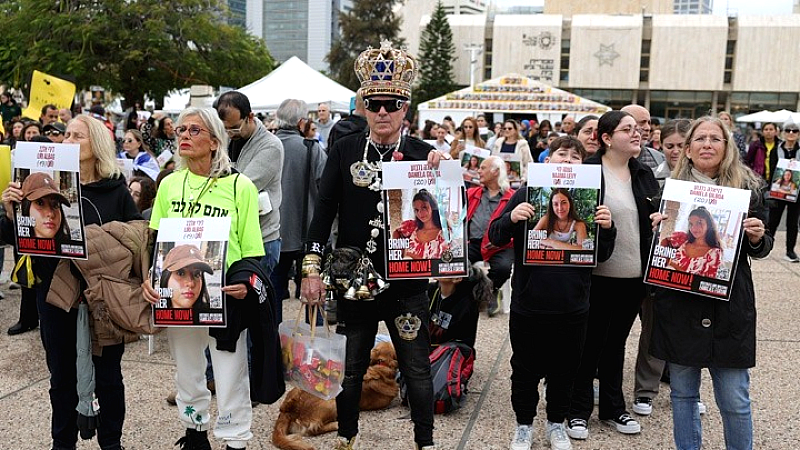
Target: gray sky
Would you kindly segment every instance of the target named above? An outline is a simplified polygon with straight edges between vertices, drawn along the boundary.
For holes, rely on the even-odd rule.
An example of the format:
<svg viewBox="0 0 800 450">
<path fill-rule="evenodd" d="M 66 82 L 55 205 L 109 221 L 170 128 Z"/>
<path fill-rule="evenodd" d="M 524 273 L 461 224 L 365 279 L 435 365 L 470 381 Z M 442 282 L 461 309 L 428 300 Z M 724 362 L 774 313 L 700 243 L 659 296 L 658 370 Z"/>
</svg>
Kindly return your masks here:
<svg viewBox="0 0 800 450">
<path fill-rule="evenodd" d="M 758 1 L 750 0 L 713 0 L 713 6 L 714 14 L 726 14 L 726 10 L 736 11 L 740 15 L 766 15 L 791 14 L 792 10 L 792 0 L 762 0 Z M 529 6 L 532 5 L 543 5 L 544 0 L 493 0 L 493 2 L 499 6 L 504 7 L 519 5 Z"/>
</svg>

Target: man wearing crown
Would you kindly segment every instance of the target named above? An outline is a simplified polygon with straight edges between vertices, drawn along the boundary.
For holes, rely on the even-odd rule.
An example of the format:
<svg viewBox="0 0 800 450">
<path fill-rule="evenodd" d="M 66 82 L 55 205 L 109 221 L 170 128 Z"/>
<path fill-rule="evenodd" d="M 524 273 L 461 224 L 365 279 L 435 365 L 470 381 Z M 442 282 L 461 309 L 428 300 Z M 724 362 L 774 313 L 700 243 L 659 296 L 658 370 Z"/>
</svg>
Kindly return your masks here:
<svg viewBox="0 0 800 450">
<path fill-rule="evenodd" d="M 422 141 L 412 137 L 401 137 L 401 124 L 409 108 L 412 83 L 418 71 L 416 59 L 403 50 L 393 48 L 390 42 L 384 41 L 379 49 L 369 48 L 358 57 L 354 67 L 361 84 L 359 92 L 364 97 L 368 131 L 347 136 L 337 141 L 329 151 L 329 157 L 320 182 L 320 192 L 309 231 L 302 268 L 301 300 L 312 305 L 319 305 L 324 301 L 326 285 L 320 275 L 323 247 L 329 236 L 334 217 L 339 214 L 339 232 L 337 247 L 356 248 L 369 267 L 360 265 L 348 291 L 338 301 L 337 332 L 347 336 L 345 372 L 342 392 L 336 398 L 339 427 L 335 450 L 352 450 L 358 448 L 359 404 L 363 377 L 367 369 L 379 321 L 385 321 L 396 350 L 400 368 L 407 383 L 416 448 L 422 450 L 433 450 L 433 393 L 428 355 L 430 337 L 428 331 L 429 316 L 425 280 L 392 281 L 390 286 L 382 279 L 385 257 L 381 187 L 381 162 L 402 160 L 426 160 L 432 167 L 438 167 L 439 159 L 447 158 Z M 381 448 L 379 443 L 365 444 L 364 448 Z"/>
</svg>

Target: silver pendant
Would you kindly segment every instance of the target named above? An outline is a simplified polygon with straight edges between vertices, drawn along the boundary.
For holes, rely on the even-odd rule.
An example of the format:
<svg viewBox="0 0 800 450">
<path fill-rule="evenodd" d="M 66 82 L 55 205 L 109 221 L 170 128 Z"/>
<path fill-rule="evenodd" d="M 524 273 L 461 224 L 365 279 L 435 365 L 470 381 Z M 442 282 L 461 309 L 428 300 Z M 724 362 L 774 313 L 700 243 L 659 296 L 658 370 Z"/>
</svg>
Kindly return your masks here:
<svg viewBox="0 0 800 450">
<path fill-rule="evenodd" d="M 447 263 L 451 262 L 453 259 L 453 255 L 452 251 L 448 250 L 446 250 L 442 252 L 441 257 L 442 261 L 443 261 Z"/>
<path fill-rule="evenodd" d="M 405 340 L 413 340 L 417 337 L 419 329 L 421 328 L 422 322 L 420 318 L 410 313 L 407 313 L 398 317 L 394 321 L 399 333 L 400 337 Z"/>
<path fill-rule="evenodd" d="M 371 254 L 375 252 L 377 250 L 377 246 L 375 240 L 371 238 L 367 243 L 366 246 L 366 251 Z"/>
<path fill-rule="evenodd" d="M 382 190 L 382 181 L 380 177 L 376 177 L 375 181 L 371 184 L 370 183 L 369 189 L 373 191 L 377 192 Z"/>
<path fill-rule="evenodd" d="M 363 161 L 357 161 L 350 166 L 350 171 L 352 178 L 353 184 L 358 187 L 369 187 L 372 183 L 375 176 L 375 173 L 367 162 Z"/>
</svg>

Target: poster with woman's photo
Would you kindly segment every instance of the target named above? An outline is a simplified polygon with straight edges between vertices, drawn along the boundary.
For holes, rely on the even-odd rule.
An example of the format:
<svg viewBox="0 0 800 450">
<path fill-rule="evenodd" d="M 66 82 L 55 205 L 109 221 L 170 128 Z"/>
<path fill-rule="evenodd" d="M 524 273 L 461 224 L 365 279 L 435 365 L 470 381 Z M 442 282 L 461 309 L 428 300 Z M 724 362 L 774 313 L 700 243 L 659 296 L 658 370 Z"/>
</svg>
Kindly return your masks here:
<svg viewBox="0 0 800 450">
<path fill-rule="evenodd" d="M 432 170 L 425 161 L 383 163 L 383 180 L 385 216 L 384 233 L 386 237 L 386 279 L 413 279 L 435 277 L 461 277 L 467 275 L 467 263 L 465 241 L 465 219 L 464 190 L 460 164 L 456 161 L 442 161 L 437 171 Z"/>
<path fill-rule="evenodd" d="M 547 164 L 529 163 L 527 173 L 527 186 L 528 202 L 533 206 L 535 213 L 525 224 L 525 235 L 526 239 L 523 259 L 524 265 L 551 265 L 593 267 L 597 265 L 597 245 L 598 227 L 594 219 L 600 196 L 601 180 L 601 165 Z"/>
<path fill-rule="evenodd" d="M 788 159 L 780 158 L 774 171 L 770 190 L 769 194 L 770 198 L 782 200 L 790 202 L 796 202 L 798 197 L 798 187 L 800 184 L 800 161 L 793 159 Z"/>
<path fill-rule="evenodd" d="M 500 152 L 497 156 L 504 160 L 506 168 L 507 175 L 512 187 L 517 188 L 521 183 L 521 160 L 520 156 L 513 153 L 506 153 Z"/>
<path fill-rule="evenodd" d="M 229 233 L 231 221 L 229 217 L 213 218 L 161 218 L 154 257 L 152 272 L 152 285 L 159 294 L 160 299 L 153 309 L 154 325 L 164 327 L 175 326 L 225 327 L 226 323 L 225 303 L 226 297 L 222 291 L 225 279 L 225 265 Z"/>
<path fill-rule="evenodd" d="M 15 150 L 13 179 L 21 184 L 23 200 L 15 207 L 15 232 L 19 254 L 77 259 L 87 259 L 87 249 L 85 238 L 79 176 L 79 145 L 33 142 L 19 142 Z"/>
<path fill-rule="evenodd" d="M 463 180 L 474 185 L 479 185 L 480 183 L 478 171 L 481 163 L 492 154 L 489 150 L 467 145 L 465 150 L 460 152 L 459 157 L 461 163 Z"/>
<path fill-rule="evenodd" d="M 644 279 L 649 284 L 725 300 L 729 299 L 743 235 L 743 221 L 747 216 L 751 191 L 686 181 L 666 179 L 659 211 L 668 217 L 659 223 L 659 228 L 654 237 Z"/>
</svg>

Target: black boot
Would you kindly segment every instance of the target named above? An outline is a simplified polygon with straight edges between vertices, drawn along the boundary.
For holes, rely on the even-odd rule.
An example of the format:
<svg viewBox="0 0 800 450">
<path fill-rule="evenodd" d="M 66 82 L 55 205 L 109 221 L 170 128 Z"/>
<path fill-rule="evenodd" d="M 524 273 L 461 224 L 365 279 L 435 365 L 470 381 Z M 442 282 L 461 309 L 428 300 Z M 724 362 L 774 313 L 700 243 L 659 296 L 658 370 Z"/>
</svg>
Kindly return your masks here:
<svg viewBox="0 0 800 450">
<path fill-rule="evenodd" d="M 187 429 L 185 436 L 179 439 L 174 445 L 179 445 L 181 450 L 212 450 L 207 434 L 207 431 L 198 431 L 194 429 Z"/>
<path fill-rule="evenodd" d="M 493 317 L 498 314 L 501 310 L 502 295 L 502 291 L 499 289 L 493 289 L 491 298 L 489 301 L 487 308 L 487 313 L 489 317 Z"/>
</svg>

